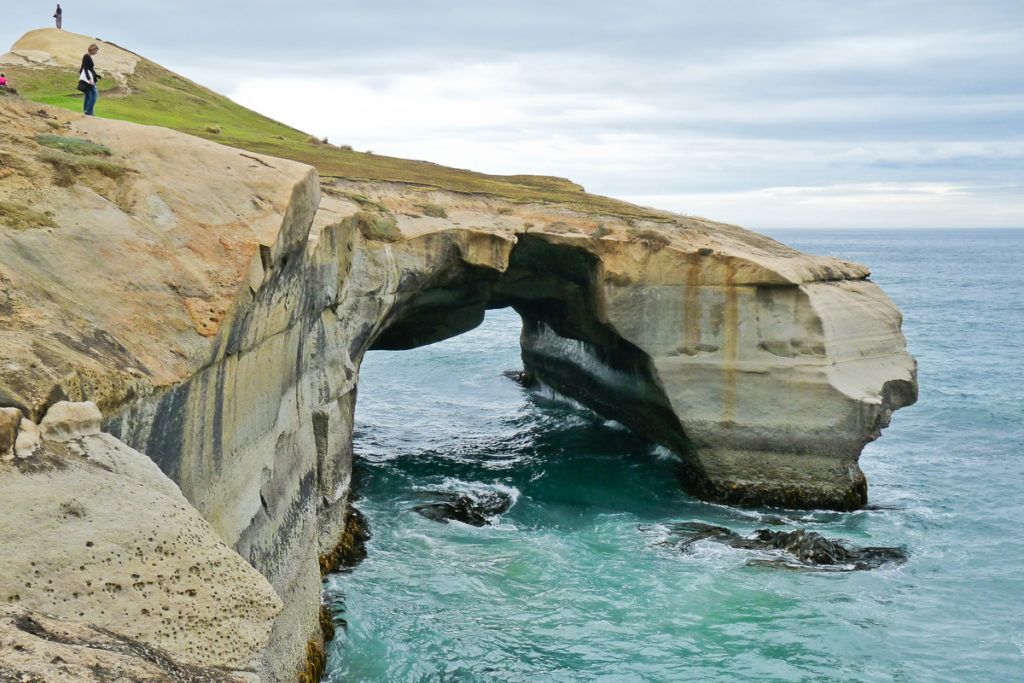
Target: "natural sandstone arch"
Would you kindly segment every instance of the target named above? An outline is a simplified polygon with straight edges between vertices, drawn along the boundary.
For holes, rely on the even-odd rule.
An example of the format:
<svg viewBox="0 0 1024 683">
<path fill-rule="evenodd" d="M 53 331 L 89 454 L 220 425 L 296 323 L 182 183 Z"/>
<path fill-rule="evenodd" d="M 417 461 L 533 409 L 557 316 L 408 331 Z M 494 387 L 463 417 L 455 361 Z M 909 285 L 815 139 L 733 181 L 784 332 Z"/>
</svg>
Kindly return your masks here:
<svg viewBox="0 0 1024 683">
<path fill-rule="evenodd" d="M 914 400 L 914 367 L 899 333 L 899 314 L 881 291 L 851 266 L 804 256 L 736 229 L 721 229 L 740 243 L 703 247 L 700 233 L 665 232 L 697 243 L 663 244 L 654 239 L 602 239 L 579 234 L 465 228 L 448 223 L 388 239 L 366 237 L 358 214 L 315 227 L 313 241 L 305 241 L 305 228 L 318 194 L 307 179 L 294 188 L 287 219 L 274 244 L 261 247 L 247 294 L 234 301 L 215 336 L 211 360 L 178 384 L 139 400 L 109 418 L 105 428 L 155 459 L 228 543 L 269 577 L 284 601 L 266 657 L 268 671 L 302 647 L 318 602 L 319 574 L 314 555 L 331 552 L 345 522 L 352 460 L 351 437 L 360 361 L 367 350 L 411 348 L 459 334 L 479 324 L 488 307 L 514 306 L 523 319 L 523 362 L 541 381 L 683 456 L 685 486 L 701 498 L 723 502 L 851 509 L 864 505 L 867 487 L 856 461 L 864 444 L 877 436 L 893 410 Z"/>
<path fill-rule="evenodd" d="M 913 365 L 902 349 L 898 312 L 876 286 L 866 280 L 838 278 L 807 282 L 780 282 L 777 273 L 761 271 L 731 254 L 690 253 L 668 282 L 651 286 L 605 270 L 608 259 L 591 243 L 549 235 L 520 234 L 511 246 L 504 236 L 455 230 L 447 233 L 448 247 L 439 249 L 439 234 L 425 236 L 429 253 L 444 255 L 385 313 L 367 348 L 407 349 L 459 334 L 479 324 L 487 308 L 512 306 L 523 318 L 522 354 L 525 367 L 544 383 L 682 456 L 681 480 L 686 490 L 703 499 L 735 504 L 854 509 L 866 504 L 868 487 L 857 462 L 862 447 L 881 433 L 893 411 L 916 400 Z M 642 243 L 617 247 L 647 264 L 657 248 Z M 393 253 L 422 253 L 423 245 L 416 240 L 387 247 Z M 500 255 L 487 267 L 472 256 L 473 252 Z"/>
</svg>

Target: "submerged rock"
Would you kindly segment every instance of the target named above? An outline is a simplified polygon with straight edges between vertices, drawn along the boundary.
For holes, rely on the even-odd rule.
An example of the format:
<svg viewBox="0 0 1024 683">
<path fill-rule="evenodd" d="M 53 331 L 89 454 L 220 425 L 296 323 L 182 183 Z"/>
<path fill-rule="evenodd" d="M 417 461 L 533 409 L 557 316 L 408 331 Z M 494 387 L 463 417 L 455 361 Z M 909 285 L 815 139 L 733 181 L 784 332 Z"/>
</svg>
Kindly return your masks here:
<svg viewBox="0 0 1024 683">
<path fill-rule="evenodd" d="M 666 525 L 672 538 L 664 543 L 687 553 L 696 542 L 709 539 L 734 548 L 765 551 L 783 551 L 789 556 L 773 559 L 752 559 L 749 564 L 795 568 L 816 568 L 837 571 L 844 571 L 872 569 L 888 563 L 901 563 L 907 560 L 906 550 L 898 547 L 863 547 L 845 546 L 841 542 L 826 538 L 815 532 L 802 529 L 788 532 L 759 529 L 749 536 L 744 537 L 726 528 L 695 522 L 684 522 Z M 795 558 L 796 564 L 789 558 Z"/>
<path fill-rule="evenodd" d="M 682 551 L 688 551 L 693 544 L 703 540 L 709 539 L 722 542 L 729 542 L 740 537 L 727 528 L 696 522 L 683 522 L 666 525 L 672 538 L 664 542 L 665 545 L 670 545 Z"/>
<path fill-rule="evenodd" d="M 825 538 L 816 533 L 801 529 L 791 532 L 781 532 L 762 529 L 755 532 L 755 543 L 789 552 L 802 562 L 810 564 L 819 564 L 830 565 L 846 563 L 854 555 L 840 544 Z"/>
<path fill-rule="evenodd" d="M 510 494 L 496 490 L 486 490 L 472 493 L 431 492 L 431 495 L 446 499 L 438 502 L 415 506 L 413 510 L 426 518 L 439 522 L 457 521 L 474 526 L 482 527 L 491 524 L 491 518 L 506 511 L 511 507 L 512 499 Z"/>
</svg>

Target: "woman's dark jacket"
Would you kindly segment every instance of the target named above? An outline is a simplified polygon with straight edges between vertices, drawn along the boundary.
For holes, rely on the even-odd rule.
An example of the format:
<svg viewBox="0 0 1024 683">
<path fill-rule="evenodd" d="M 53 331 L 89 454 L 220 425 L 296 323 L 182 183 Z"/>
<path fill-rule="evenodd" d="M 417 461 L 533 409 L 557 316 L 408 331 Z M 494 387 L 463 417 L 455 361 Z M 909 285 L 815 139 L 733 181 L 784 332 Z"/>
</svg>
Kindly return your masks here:
<svg viewBox="0 0 1024 683">
<path fill-rule="evenodd" d="M 87 52 L 83 57 L 80 69 L 80 74 L 83 70 L 85 72 L 86 80 L 90 80 L 94 83 L 101 78 L 94 72 L 94 63 L 92 57 Z"/>
</svg>

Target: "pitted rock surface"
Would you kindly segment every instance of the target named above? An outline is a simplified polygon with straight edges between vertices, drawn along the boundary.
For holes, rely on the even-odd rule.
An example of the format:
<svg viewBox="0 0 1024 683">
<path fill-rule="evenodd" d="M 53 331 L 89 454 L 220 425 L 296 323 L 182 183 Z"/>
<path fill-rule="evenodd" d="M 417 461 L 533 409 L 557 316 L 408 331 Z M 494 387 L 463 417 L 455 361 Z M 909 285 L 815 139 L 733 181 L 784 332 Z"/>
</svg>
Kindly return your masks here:
<svg viewBox="0 0 1024 683">
<path fill-rule="evenodd" d="M 253 669 L 266 644 L 275 617 L 281 608 L 280 600 L 264 578 L 221 541 L 174 486 L 149 459 L 106 434 L 94 434 L 63 441 L 48 441 L 31 456 L 0 464 L 0 504 L 6 515 L 0 530 L 0 557 L 4 557 L 4 570 L 0 575 L 0 601 L 93 623 L 171 652 L 183 661 L 236 669 Z"/>
<path fill-rule="evenodd" d="M 86 683 L 119 681 L 127 683 L 170 681 L 177 683 L 258 683 L 259 679 L 249 674 L 193 665 L 183 662 L 167 652 L 148 644 L 95 625 L 0 603 L 0 680 L 22 683 L 40 683 L 47 681 L 66 683 Z"/>
</svg>

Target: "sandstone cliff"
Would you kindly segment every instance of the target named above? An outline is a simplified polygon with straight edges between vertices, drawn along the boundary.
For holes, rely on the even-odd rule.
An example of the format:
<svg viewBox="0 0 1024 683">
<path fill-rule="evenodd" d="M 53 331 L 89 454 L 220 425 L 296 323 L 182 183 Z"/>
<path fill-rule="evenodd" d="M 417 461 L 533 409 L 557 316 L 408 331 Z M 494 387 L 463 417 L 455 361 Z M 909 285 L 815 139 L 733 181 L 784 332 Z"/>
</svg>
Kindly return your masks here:
<svg viewBox="0 0 1024 683">
<path fill-rule="evenodd" d="M 27 484 L 15 442 L 64 401 L 93 401 L 102 413 L 103 433 L 81 438 L 79 450 L 57 450 L 51 457 L 61 471 L 92 467 L 100 452 L 143 453 L 164 472 L 215 534 L 271 582 L 273 600 L 256 583 L 238 590 L 263 609 L 252 620 L 256 664 L 218 658 L 215 632 L 192 652 L 168 635 L 103 620 L 102 607 L 47 601 L 45 589 L 18 593 L 25 604 L 146 638 L 199 664 L 252 670 L 274 681 L 295 672 L 317 635 L 320 578 L 316 557 L 329 552 L 341 533 L 348 505 L 352 420 L 360 362 L 366 350 L 411 348 L 461 333 L 480 323 L 487 308 L 513 306 L 523 318 L 523 364 L 540 380 L 681 455 L 685 485 L 696 495 L 721 502 L 853 509 L 866 502 L 867 485 L 857 463 L 860 451 L 916 393 L 915 362 L 905 351 L 898 311 L 860 265 L 803 254 L 734 226 L 612 203 L 558 202 L 402 182 L 319 177 L 310 166 L 226 147 L 172 131 L 73 114 L 8 97 L 0 100 L 0 404 L 18 410 L 8 460 L 0 463 L 0 505 L 11 508 Z M 51 524 L 55 553 L 46 566 L 66 580 L 59 554 L 73 538 L 53 516 L 64 502 L 55 499 L 30 522 Z M 32 528 L 27 517 L 3 538 L 15 548 Z M 176 590 L 171 571 L 154 583 L 154 590 Z M 100 482 L 82 508 L 104 506 Z M 177 539 L 193 522 L 181 516 L 170 523 Z M 107 475 L 129 487 L 131 476 L 114 467 Z M 259 641 L 258 623 L 272 618 L 268 641 Z M 141 517 L 134 532 L 148 537 Z M 168 485 L 154 484 L 173 502 Z"/>
</svg>

